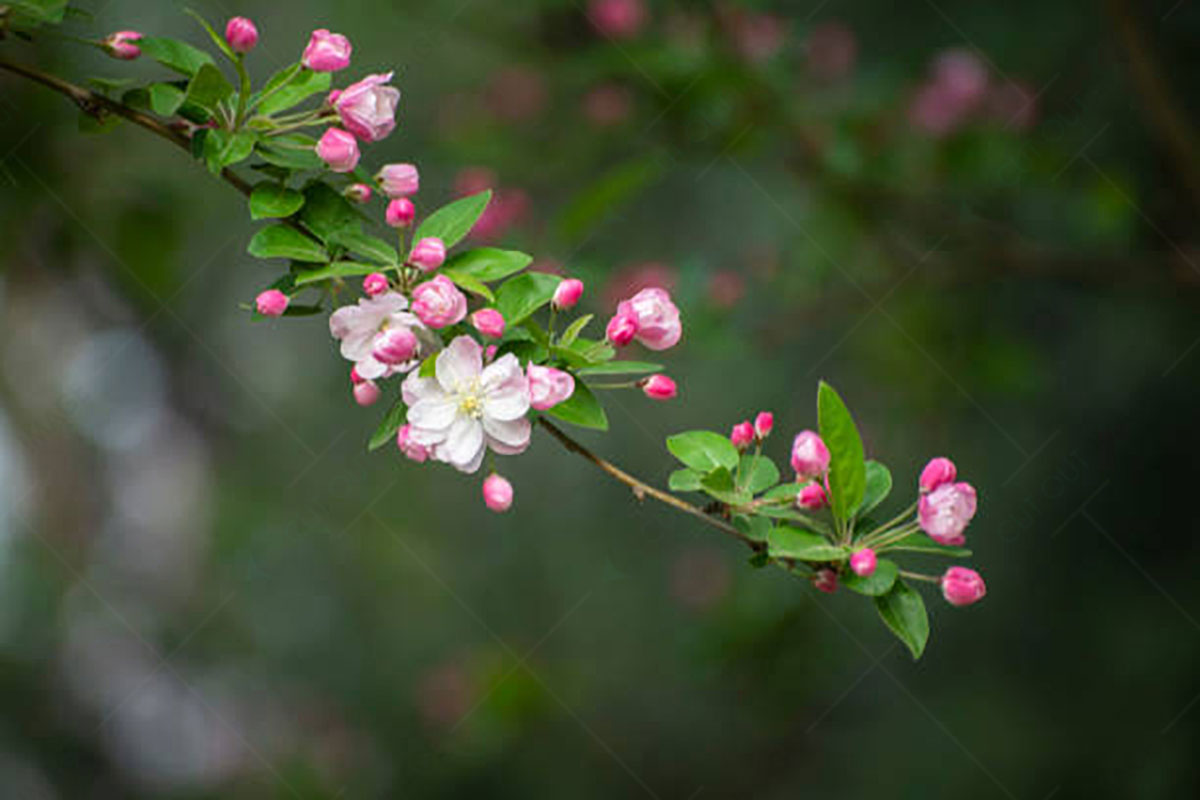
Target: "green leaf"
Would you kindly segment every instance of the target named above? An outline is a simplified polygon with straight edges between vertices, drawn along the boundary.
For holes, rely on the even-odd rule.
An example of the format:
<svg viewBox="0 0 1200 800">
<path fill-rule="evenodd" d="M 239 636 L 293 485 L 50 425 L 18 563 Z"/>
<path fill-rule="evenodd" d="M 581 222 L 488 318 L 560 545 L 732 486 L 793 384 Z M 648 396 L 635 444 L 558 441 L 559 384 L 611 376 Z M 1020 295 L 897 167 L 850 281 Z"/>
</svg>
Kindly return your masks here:
<svg viewBox="0 0 1200 800">
<path fill-rule="evenodd" d="M 219 168 L 212 171 L 217 172 L 226 167 L 234 165 L 248 158 L 253 151 L 257 136 L 252 132 L 243 130 L 233 134 L 226 142 L 218 155 Z M 214 168 L 210 163 L 210 169 Z"/>
<path fill-rule="evenodd" d="M 562 359 L 575 369 L 588 368 L 602 364 L 612 358 L 615 352 L 610 344 L 580 337 L 566 347 L 556 345 L 551 349 L 554 356 Z"/>
<path fill-rule="evenodd" d="M 741 482 L 744 488 L 752 494 L 757 494 L 777 484 L 780 479 L 780 473 L 777 467 L 771 459 L 764 455 L 755 455 L 747 452 L 741 457 L 740 468 Z"/>
<path fill-rule="evenodd" d="M 763 494 L 764 499 L 776 500 L 786 498 L 790 501 L 794 501 L 801 488 L 801 484 L 794 482 L 790 482 L 776 486 Z"/>
<path fill-rule="evenodd" d="M 211 114 L 215 115 L 221 103 L 234 93 L 234 88 L 216 66 L 212 64 L 202 64 L 188 85 L 186 97 L 186 102 L 203 108 Z"/>
<path fill-rule="evenodd" d="M 965 558 L 973 555 L 970 549 L 939 544 L 922 532 L 915 532 L 882 549 L 888 551 L 893 550 L 941 555 L 954 558 Z"/>
<path fill-rule="evenodd" d="M 197 12 L 189 8 L 185 8 L 184 12 L 195 19 L 204 29 L 208 34 L 213 43 L 232 61 L 236 61 L 237 57 L 228 44 L 223 36 L 219 35 L 213 27 Z"/>
<path fill-rule="evenodd" d="M 322 247 L 293 228 L 282 224 L 276 224 L 258 231 L 248 245 L 248 252 L 255 257 L 266 259 L 273 258 L 285 258 L 298 261 L 320 263 L 328 260 L 326 253 Z"/>
<path fill-rule="evenodd" d="M 772 525 L 771 520 L 756 516 L 739 515 L 734 516 L 732 520 L 734 526 L 745 534 L 753 541 L 769 541 Z"/>
<path fill-rule="evenodd" d="M 85 134 L 102 134 L 111 131 L 121 123 L 122 118 L 114 114 L 104 115 L 100 118 L 86 112 L 80 111 L 78 115 L 78 131 Z M 11 177 L 6 174 L 0 173 L 6 177 Z"/>
<path fill-rule="evenodd" d="M 374 451 L 394 440 L 399 428 L 405 423 L 407 410 L 402 398 L 398 397 L 380 423 L 371 437 L 368 444 L 368 451 Z"/>
<path fill-rule="evenodd" d="M 899 568 L 894 562 L 883 559 L 879 559 L 874 573 L 867 577 L 861 577 L 849 570 L 842 578 L 842 584 L 847 588 L 860 594 L 871 596 L 880 596 L 890 592 L 899 574 Z"/>
<path fill-rule="evenodd" d="M 704 492 L 720 502 L 733 506 L 741 506 L 749 503 L 752 498 L 749 492 L 737 489 L 733 473 L 723 466 L 703 476 L 701 480 L 701 487 Z"/>
<path fill-rule="evenodd" d="M 863 500 L 855 513 L 861 515 L 868 513 L 875 508 L 887 498 L 892 488 L 892 478 L 889 469 L 879 462 L 872 460 L 865 463 L 865 488 Z"/>
<path fill-rule="evenodd" d="M 302 286 L 334 278 L 344 278 L 362 276 L 377 271 L 378 267 L 374 265 L 357 262 L 350 262 L 343 261 L 330 264 L 322 268 L 300 272 L 295 277 L 295 286 Z"/>
<path fill-rule="evenodd" d="M 173 84 L 165 83 L 154 83 L 145 88 L 148 95 L 148 105 L 154 113 L 163 116 L 173 116 L 185 100 L 186 92 Z"/>
<path fill-rule="evenodd" d="M 731 471 L 736 468 L 739 461 L 739 453 L 727 437 L 708 431 L 690 431 L 668 437 L 666 441 L 668 450 L 686 465 L 705 473 L 711 472 L 722 467 Z"/>
<path fill-rule="evenodd" d="M 566 329 L 560 337 L 558 343 L 560 347 L 570 347 L 576 340 L 583 330 L 590 322 L 594 318 L 594 314 L 588 314 L 577 319 Z"/>
<path fill-rule="evenodd" d="M 673 491 L 699 491 L 701 487 L 701 480 L 705 474 L 690 468 L 683 468 L 678 470 L 673 471 L 669 477 L 668 484 L 669 489 Z"/>
<path fill-rule="evenodd" d="M 592 376 L 638 374 L 643 374 L 659 372 L 663 369 L 663 365 L 648 362 L 628 361 L 609 361 L 609 362 L 579 369 L 578 374 L 582 376 Z"/>
<path fill-rule="evenodd" d="M 518 275 L 501 284 L 496 291 L 496 307 L 504 317 L 508 325 L 517 325 L 550 301 L 558 284 L 562 279 L 558 276 L 535 272 Z"/>
<path fill-rule="evenodd" d="M 457 273 L 445 274 L 450 280 L 463 290 L 476 294 L 491 303 L 495 303 L 495 296 L 488 286 L 473 276 Z"/>
<path fill-rule="evenodd" d="M 265 182 L 255 186 L 249 200 L 250 213 L 253 219 L 276 218 L 283 218 L 292 215 L 304 205 L 305 197 L 297 191 L 275 183 Z"/>
<path fill-rule="evenodd" d="M 561 420 L 579 426 L 603 431 L 608 429 L 608 421 L 604 409 L 591 391 L 581 381 L 577 381 L 574 392 L 568 400 L 542 412 Z"/>
<path fill-rule="evenodd" d="M 345 248 L 358 255 L 384 265 L 396 265 L 399 261 L 399 256 L 395 248 L 382 239 L 349 228 L 344 230 L 334 232 L 330 237 L 331 243 Z"/>
<path fill-rule="evenodd" d="M 304 101 L 313 95 L 328 92 L 331 85 L 331 74 L 326 72 L 317 72 L 301 67 L 297 72 L 295 64 L 276 73 L 267 84 L 259 96 L 263 98 L 256 109 L 259 114 L 271 115 L 288 109 Z"/>
<path fill-rule="evenodd" d="M 484 282 L 500 280 L 516 273 L 528 266 L 532 261 L 532 257 L 522 252 L 484 247 L 460 253 L 448 259 L 443 268 L 443 272 L 449 273 L 466 274 Z"/>
<path fill-rule="evenodd" d="M 790 558 L 805 561 L 829 562 L 844 560 L 848 555 L 848 550 L 843 547 L 832 545 L 823 537 L 815 533 L 784 525 L 773 528 L 769 541 L 769 552 L 773 558 Z"/>
<path fill-rule="evenodd" d="M 316 181 L 304 188 L 305 204 L 300 215 L 300 219 L 306 227 L 328 244 L 335 242 L 337 236 L 358 232 L 361 228 L 361 220 L 357 211 L 345 197 L 324 182 Z"/>
<path fill-rule="evenodd" d="M 414 241 L 429 237 L 441 238 L 447 250 L 466 237 L 486 208 L 492 195 L 490 189 L 453 202 L 439 209 L 423 221 L 415 234 Z"/>
<path fill-rule="evenodd" d="M 429 356 L 423 361 L 418 369 L 418 376 L 424 378 L 434 377 L 436 373 L 436 363 L 437 353 Z"/>
<path fill-rule="evenodd" d="M 831 454 L 829 477 L 830 499 L 832 511 L 838 518 L 846 519 L 858 508 L 863 499 L 865 488 L 865 466 L 863 446 L 858 431 L 848 410 L 838 394 L 830 385 L 821 381 L 818 394 L 818 410 L 820 434 Z"/>
<path fill-rule="evenodd" d="M 274 137 L 259 141 L 257 148 L 259 156 L 272 165 L 291 170 L 320 170 L 324 168 L 324 163 L 315 153 L 316 140 L 300 135 Z"/>
<path fill-rule="evenodd" d="M 908 586 L 901 580 L 897 580 L 891 590 L 886 594 L 875 599 L 875 605 L 880 616 L 888 627 L 910 650 L 915 660 L 919 659 L 926 645 L 929 633 L 929 623 L 924 603 L 919 593 Z"/>
<path fill-rule="evenodd" d="M 137 43 L 142 53 L 170 69 L 190 77 L 197 73 L 203 65 L 213 64 L 211 56 L 206 52 L 198 49 L 186 43 L 165 37 L 144 37 Z"/>
<path fill-rule="evenodd" d="M 20 26 L 47 24 L 62 24 L 68 4 L 68 0 L 13 0 L 11 7 L 15 15 L 12 22 Z"/>
</svg>

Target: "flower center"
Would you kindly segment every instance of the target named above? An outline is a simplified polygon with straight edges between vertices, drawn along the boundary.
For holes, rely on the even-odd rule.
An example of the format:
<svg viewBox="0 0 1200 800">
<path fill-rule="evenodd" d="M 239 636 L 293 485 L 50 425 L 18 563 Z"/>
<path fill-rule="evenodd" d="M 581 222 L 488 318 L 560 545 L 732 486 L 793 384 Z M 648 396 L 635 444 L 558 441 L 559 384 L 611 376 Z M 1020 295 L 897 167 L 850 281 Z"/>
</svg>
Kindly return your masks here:
<svg viewBox="0 0 1200 800">
<path fill-rule="evenodd" d="M 483 415 L 483 399 L 481 395 L 479 381 L 475 380 L 460 389 L 458 397 L 458 405 L 460 413 L 473 419 L 480 419 Z"/>
</svg>

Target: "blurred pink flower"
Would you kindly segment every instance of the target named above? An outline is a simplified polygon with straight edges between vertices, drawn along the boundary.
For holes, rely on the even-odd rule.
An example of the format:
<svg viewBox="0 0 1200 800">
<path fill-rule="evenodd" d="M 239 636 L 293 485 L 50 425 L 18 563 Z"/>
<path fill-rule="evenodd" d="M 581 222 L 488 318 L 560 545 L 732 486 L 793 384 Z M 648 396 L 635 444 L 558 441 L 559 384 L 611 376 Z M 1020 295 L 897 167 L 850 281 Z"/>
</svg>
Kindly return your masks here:
<svg viewBox="0 0 1200 800">
<path fill-rule="evenodd" d="M 637 35 L 643 27 L 647 16 L 643 0 L 592 0 L 588 5 L 587 15 L 592 24 L 601 34 L 616 39 L 626 39 Z"/>
<path fill-rule="evenodd" d="M 734 9 L 721 14 L 723 25 L 730 36 L 734 47 L 743 58 L 754 63 L 761 63 L 770 59 L 782 48 L 787 32 L 787 25 L 781 17 L 772 14 L 752 12 Z"/>
<path fill-rule="evenodd" d="M 988 93 L 985 104 L 988 116 L 1007 130 L 1023 132 L 1032 128 L 1037 123 L 1038 109 L 1036 92 L 1026 84 L 1012 81 L 1006 81 L 1002 84 L 993 86 Z"/>
<path fill-rule="evenodd" d="M 729 309 L 737 305 L 744 296 L 745 292 L 745 280 L 741 273 L 731 270 L 720 270 L 715 272 L 710 276 L 707 288 L 708 296 L 712 303 L 721 309 Z"/>
<path fill-rule="evenodd" d="M 854 71 L 858 56 L 858 42 L 853 30 L 841 21 L 830 21 L 814 26 L 805 43 L 805 48 L 811 72 L 818 78 L 828 81 L 835 81 L 847 77 Z"/>
<path fill-rule="evenodd" d="M 674 267 L 658 262 L 644 262 L 624 267 L 612 275 L 602 293 L 606 306 L 614 306 L 623 299 L 633 295 L 645 288 L 658 287 L 672 292 L 678 282 L 678 272 Z"/>
<path fill-rule="evenodd" d="M 988 89 L 988 73 L 986 65 L 973 53 L 960 47 L 941 52 L 931 63 L 929 78 L 916 90 L 908 109 L 908 118 L 911 126 L 937 139 L 958 130 L 980 106 Z"/>
<path fill-rule="evenodd" d="M 527 218 L 531 205 L 530 196 L 521 188 L 497 188 L 497 177 L 493 171 L 484 167 L 467 167 L 459 172 L 455 181 L 456 193 L 460 196 L 465 196 L 483 191 L 490 188 L 494 191 L 488 207 L 471 231 L 471 236 L 478 240 L 493 240 L 499 238 L 512 228 L 521 224 Z"/>
<path fill-rule="evenodd" d="M 498 119 L 508 122 L 520 122 L 538 117 L 545 109 L 547 101 L 547 90 L 545 80 L 537 71 L 521 66 L 501 68 L 492 77 L 484 91 L 484 103 L 492 115 Z"/>
<path fill-rule="evenodd" d="M 703 612 L 711 609 L 727 596 L 732 582 L 727 560 L 721 552 L 713 548 L 695 547 L 680 554 L 670 565 L 669 584 L 670 597 L 678 604 L 692 611 Z"/>
<path fill-rule="evenodd" d="M 426 723 L 436 727 L 450 729 L 472 708 L 475 693 L 466 670 L 459 662 L 449 661 L 431 668 L 419 679 L 414 690 L 414 697 L 419 712 Z"/>
<path fill-rule="evenodd" d="M 632 112 L 633 102 L 632 92 L 625 86 L 615 83 L 605 83 L 594 88 L 585 95 L 583 101 L 583 111 L 586 118 L 596 126 L 614 126 L 626 121 Z"/>
</svg>

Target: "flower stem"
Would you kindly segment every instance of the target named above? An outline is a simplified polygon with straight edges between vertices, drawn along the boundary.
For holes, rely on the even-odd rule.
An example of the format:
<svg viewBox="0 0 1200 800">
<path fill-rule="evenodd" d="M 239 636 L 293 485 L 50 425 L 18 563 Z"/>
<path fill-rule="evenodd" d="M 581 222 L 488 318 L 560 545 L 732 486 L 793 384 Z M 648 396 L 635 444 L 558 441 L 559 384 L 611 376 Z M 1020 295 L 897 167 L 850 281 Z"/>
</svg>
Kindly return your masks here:
<svg viewBox="0 0 1200 800">
<path fill-rule="evenodd" d="M 238 104 L 233 126 L 235 130 L 240 130 L 246 116 L 248 99 L 251 88 L 251 82 L 247 71 L 244 65 L 244 57 L 240 55 L 234 60 L 235 67 L 240 81 L 240 87 L 238 97 Z"/>
<path fill-rule="evenodd" d="M 909 571 L 901 570 L 899 574 L 902 576 L 910 579 L 923 581 L 937 584 L 940 583 L 940 578 L 937 577 Z"/>
</svg>

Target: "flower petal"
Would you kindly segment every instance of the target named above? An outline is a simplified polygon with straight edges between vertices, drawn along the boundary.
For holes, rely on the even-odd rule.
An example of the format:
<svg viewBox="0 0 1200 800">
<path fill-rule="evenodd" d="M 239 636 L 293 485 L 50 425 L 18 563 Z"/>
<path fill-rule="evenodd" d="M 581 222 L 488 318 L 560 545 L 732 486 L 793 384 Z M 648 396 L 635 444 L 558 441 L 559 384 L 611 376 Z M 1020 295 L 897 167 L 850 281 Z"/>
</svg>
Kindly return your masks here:
<svg viewBox="0 0 1200 800">
<path fill-rule="evenodd" d="M 458 336 L 438 356 L 436 360 L 436 375 L 439 383 L 446 392 L 458 391 L 479 377 L 482 369 L 482 347 L 468 336 Z"/>
<path fill-rule="evenodd" d="M 531 436 L 531 424 L 528 418 L 522 417 L 513 420 L 503 421 L 485 417 L 483 423 L 489 446 L 496 452 L 502 455 L 517 455 L 529 447 Z"/>
<path fill-rule="evenodd" d="M 485 448 L 483 427 L 477 420 L 464 416 L 460 416 L 454 419 L 442 448 L 447 461 L 463 471 L 471 471 L 464 468 L 481 460 L 481 454 Z"/>
<path fill-rule="evenodd" d="M 407 419 L 414 429 L 423 429 L 442 430 L 452 427 L 458 418 L 458 405 L 454 398 L 443 394 L 420 400 L 409 408 Z"/>
</svg>

